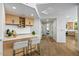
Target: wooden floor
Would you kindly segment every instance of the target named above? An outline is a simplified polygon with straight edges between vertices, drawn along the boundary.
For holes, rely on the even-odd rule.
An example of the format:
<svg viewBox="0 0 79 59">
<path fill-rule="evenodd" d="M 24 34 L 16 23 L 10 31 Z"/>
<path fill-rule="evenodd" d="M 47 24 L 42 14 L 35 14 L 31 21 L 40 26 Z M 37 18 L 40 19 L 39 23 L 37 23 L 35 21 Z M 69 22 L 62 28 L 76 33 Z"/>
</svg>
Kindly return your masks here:
<svg viewBox="0 0 79 59">
<path fill-rule="evenodd" d="M 70 43 L 73 42 L 74 39 L 74 37 L 72 37 L 73 39 L 71 40 L 71 37 L 69 36 L 69 37 L 67 37 L 67 43 L 65 44 L 65 43 L 58 43 L 54 41 L 52 38 L 46 37 L 41 41 L 41 55 L 44 55 L 44 56 L 76 56 L 79 55 L 79 52 L 74 49 L 74 50 L 72 50 L 73 48 L 71 49 L 72 46 L 74 47 L 74 43 Z M 67 46 L 67 44 L 70 44 L 70 46 Z M 68 40 L 70 40 L 69 42 Z M 71 45 L 73 45 L 71 46 Z M 44 47 L 44 48 L 43 48 Z"/>
<path fill-rule="evenodd" d="M 40 50 L 41 56 L 79 56 L 79 52 L 74 49 L 75 50 L 70 49 L 72 44 L 73 44 L 72 42 L 70 46 L 68 46 L 70 41 L 68 41 L 68 45 L 66 42 L 66 44 L 64 43 L 58 43 L 56 42 L 51 38 L 47 36 L 43 36 L 42 41 L 41 39 Z M 6 53 L 6 48 L 5 51 L 4 55 L 7 55 L 8 53 L 12 54 L 12 50 L 11 52 L 12 49 L 8 49 Z M 40 56 L 38 54 L 34 53 L 32 53 L 32 56 Z M 67 38 L 67 40 L 71 39 L 70 38 Z M 71 41 L 72 41 L 73 40 L 71 40 Z M 70 48 L 69 49 L 69 47 L 70 47 Z"/>
<path fill-rule="evenodd" d="M 67 36 L 66 39 L 67 39 L 66 42 L 67 47 L 72 50 L 76 50 L 77 46 L 77 42 L 76 41 L 75 36 Z"/>
</svg>

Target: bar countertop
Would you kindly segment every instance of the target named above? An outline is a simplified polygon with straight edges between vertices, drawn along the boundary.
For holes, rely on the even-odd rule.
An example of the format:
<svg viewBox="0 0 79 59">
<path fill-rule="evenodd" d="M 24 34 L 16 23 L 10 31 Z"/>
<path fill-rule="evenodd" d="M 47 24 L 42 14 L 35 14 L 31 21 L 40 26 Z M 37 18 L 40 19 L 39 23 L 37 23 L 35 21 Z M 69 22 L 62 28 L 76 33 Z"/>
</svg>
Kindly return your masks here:
<svg viewBox="0 0 79 59">
<path fill-rule="evenodd" d="M 38 35 L 27 34 L 25 35 L 16 35 L 14 38 L 13 36 L 9 37 L 6 36 L 6 38 L 5 36 L 3 41 L 6 42 L 4 41 L 9 41 L 20 40 L 30 38 L 38 37 Z"/>
</svg>

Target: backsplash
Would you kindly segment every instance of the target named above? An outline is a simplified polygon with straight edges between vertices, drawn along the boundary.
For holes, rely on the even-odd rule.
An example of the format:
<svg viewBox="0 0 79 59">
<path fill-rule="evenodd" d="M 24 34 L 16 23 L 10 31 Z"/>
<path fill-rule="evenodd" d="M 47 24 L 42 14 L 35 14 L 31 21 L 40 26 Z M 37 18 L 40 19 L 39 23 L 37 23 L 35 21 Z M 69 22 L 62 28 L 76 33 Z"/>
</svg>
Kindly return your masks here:
<svg viewBox="0 0 79 59">
<path fill-rule="evenodd" d="M 30 28 L 32 27 L 26 26 L 25 28 L 21 28 L 17 26 L 13 25 L 5 25 L 5 31 L 8 29 L 17 31 L 16 32 L 16 34 L 27 34 L 31 33 Z"/>
</svg>

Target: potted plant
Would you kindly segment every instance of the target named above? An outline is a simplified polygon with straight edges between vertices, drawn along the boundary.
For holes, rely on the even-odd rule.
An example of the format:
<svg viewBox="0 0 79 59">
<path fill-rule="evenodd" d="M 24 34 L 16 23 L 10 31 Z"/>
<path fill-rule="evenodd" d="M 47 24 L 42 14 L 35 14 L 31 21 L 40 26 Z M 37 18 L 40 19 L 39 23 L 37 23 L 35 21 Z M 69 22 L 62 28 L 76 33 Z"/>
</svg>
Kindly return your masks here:
<svg viewBox="0 0 79 59">
<path fill-rule="evenodd" d="M 8 30 L 7 28 L 6 33 L 8 36 L 12 36 L 12 32 L 10 32 L 9 28 Z"/>
<path fill-rule="evenodd" d="M 8 28 L 6 31 L 6 33 L 7 35 L 10 31 Z"/>
<path fill-rule="evenodd" d="M 36 34 L 35 31 L 32 31 L 32 35 L 35 35 Z"/>
<path fill-rule="evenodd" d="M 8 35 L 9 37 L 12 36 L 12 32 L 8 32 Z"/>
</svg>

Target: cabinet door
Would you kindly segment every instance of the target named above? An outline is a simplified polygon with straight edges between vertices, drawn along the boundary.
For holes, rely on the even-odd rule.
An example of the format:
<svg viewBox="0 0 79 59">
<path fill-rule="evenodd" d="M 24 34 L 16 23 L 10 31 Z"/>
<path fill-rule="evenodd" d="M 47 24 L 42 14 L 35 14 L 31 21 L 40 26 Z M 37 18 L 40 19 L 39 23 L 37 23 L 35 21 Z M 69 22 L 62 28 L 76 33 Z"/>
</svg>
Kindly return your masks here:
<svg viewBox="0 0 79 59">
<path fill-rule="evenodd" d="M 29 25 L 29 19 L 27 18 L 25 18 L 25 25 Z"/>
<path fill-rule="evenodd" d="M 10 15 L 6 15 L 6 24 L 19 24 L 19 17 L 18 16 Z"/>
<path fill-rule="evenodd" d="M 29 25 L 33 24 L 31 23 L 31 19 L 29 19 Z"/>
<path fill-rule="evenodd" d="M 29 18 L 29 23 L 30 21 L 29 25 L 33 25 L 34 23 L 34 19 L 32 17 L 30 20 Z"/>
<path fill-rule="evenodd" d="M 8 24 L 12 24 L 12 16 L 10 15 L 6 15 L 5 23 Z"/>
<path fill-rule="evenodd" d="M 34 19 L 32 18 L 26 18 L 25 21 L 26 25 L 30 25 L 29 26 L 33 25 L 34 21 Z"/>
<path fill-rule="evenodd" d="M 12 19 L 12 23 L 15 24 L 19 24 L 19 17 L 17 16 L 13 16 Z"/>
</svg>

